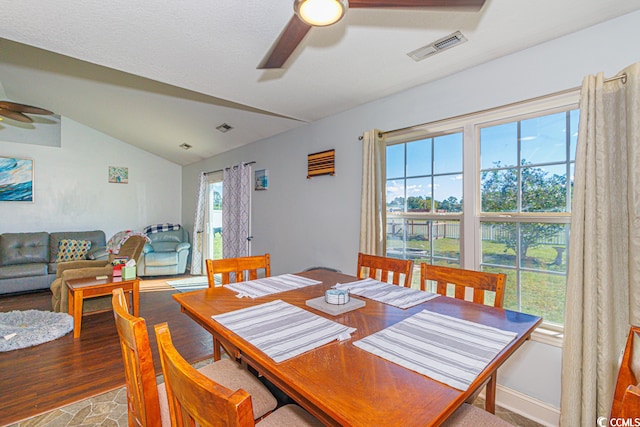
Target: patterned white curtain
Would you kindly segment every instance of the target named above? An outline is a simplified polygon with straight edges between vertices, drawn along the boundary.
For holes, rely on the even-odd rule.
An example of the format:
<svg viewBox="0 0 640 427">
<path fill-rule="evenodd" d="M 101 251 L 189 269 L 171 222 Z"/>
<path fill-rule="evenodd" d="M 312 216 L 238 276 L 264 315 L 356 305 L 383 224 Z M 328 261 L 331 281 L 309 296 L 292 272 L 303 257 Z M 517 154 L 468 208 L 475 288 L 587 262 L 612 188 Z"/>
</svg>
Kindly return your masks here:
<svg viewBox="0 0 640 427">
<path fill-rule="evenodd" d="M 198 275 L 202 274 L 203 240 L 205 211 L 206 207 L 206 201 L 207 179 L 206 173 L 202 172 L 200 175 L 199 184 L 197 203 L 194 222 L 192 253 L 190 273 L 194 275 Z"/>
<path fill-rule="evenodd" d="M 565 333 L 563 344 L 561 414 L 560 425 L 565 426 L 596 426 L 598 417 L 608 417 L 611 405 L 619 363 L 619 355 L 624 346 L 630 325 L 640 325 L 640 228 L 638 224 L 640 216 L 640 62 L 622 70 L 627 77 L 606 82 L 602 73 L 584 78 L 581 92 L 579 133 L 576 157 L 566 300 Z"/>
<path fill-rule="evenodd" d="M 386 148 L 384 138 L 379 130 L 375 129 L 364 133 L 363 138 L 362 181 L 360 233 L 360 252 L 373 255 L 384 256 L 386 243 L 384 231 L 386 218 L 386 193 L 385 186 L 386 164 Z"/>
<path fill-rule="evenodd" d="M 242 164 L 225 169 L 223 175 L 223 196 L 222 207 L 223 215 L 222 222 L 223 258 L 233 258 L 247 256 L 249 255 L 250 220 L 250 213 L 251 207 L 250 203 L 251 189 L 251 166 L 247 164 Z"/>
</svg>

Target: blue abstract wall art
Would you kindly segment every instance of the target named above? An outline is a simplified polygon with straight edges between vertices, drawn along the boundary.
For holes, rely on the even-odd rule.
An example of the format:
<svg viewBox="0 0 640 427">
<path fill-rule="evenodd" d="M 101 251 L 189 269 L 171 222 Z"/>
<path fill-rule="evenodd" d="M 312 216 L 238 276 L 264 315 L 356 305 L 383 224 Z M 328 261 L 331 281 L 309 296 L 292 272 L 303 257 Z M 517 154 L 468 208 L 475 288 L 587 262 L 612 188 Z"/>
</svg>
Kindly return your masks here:
<svg viewBox="0 0 640 427">
<path fill-rule="evenodd" d="M 33 187 L 33 177 L 34 175 L 33 160 L 29 159 L 22 159 L 7 157 L 0 157 L 0 201 L 34 202 Z"/>
</svg>

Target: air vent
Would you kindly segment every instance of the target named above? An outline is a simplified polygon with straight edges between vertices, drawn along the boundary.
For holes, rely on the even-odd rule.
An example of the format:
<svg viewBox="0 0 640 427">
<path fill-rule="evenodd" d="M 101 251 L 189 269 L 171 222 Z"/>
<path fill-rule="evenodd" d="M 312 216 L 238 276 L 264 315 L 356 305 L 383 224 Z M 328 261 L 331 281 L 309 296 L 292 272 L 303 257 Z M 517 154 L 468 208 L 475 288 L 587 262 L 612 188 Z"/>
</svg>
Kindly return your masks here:
<svg viewBox="0 0 640 427">
<path fill-rule="evenodd" d="M 226 123 L 224 123 L 216 127 L 217 130 L 223 133 L 225 133 L 233 129 L 233 127 Z"/>
<path fill-rule="evenodd" d="M 182 143 L 184 144 L 179 145 L 179 147 L 185 150 L 188 150 L 193 147 L 192 146 L 186 143 Z"/>
<path fill-rule="evenodd" d="M 417 62 L 435 54 L 467 41 L 464 35 L 459 31 L 438 40 L 426 46 L 417 49 L 407 54 L 409 56 Z"/>
</svg>

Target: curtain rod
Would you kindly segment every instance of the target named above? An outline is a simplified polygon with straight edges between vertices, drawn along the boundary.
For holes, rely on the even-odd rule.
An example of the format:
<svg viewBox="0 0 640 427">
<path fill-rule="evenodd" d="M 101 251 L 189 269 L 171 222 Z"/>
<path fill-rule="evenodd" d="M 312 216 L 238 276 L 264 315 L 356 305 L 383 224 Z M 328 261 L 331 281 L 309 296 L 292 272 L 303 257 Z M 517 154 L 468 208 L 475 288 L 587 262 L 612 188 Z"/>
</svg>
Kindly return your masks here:
<svg viewBox="0 0 640 427">
<path fill-rule="evenodd" d="M 625 73 L 624 73 L 605 79 L 604 82 L 606 83 L 614 81 L 619 80 L 624 84 L 626 84 L 627 78 L 627 74 Z"/>
<path fill-rule="evenodd" d="M 221 172 L 227 169 L 229 169 L 233 167 L 234 166 L 229 166 L 222 169 L 206 172 L 205 171 L 205 175 Z M 257 162 L 255 161 L 251 161 L 249 162 L 242 162 L 243 165 L 249 165 L 254 164 Z"/>
<path fill-rule="evenodd" d="M 501 107 L 513 107 L 521 104 L 544 99 L 544 98 L 561 95 L 577 90 L 581 89 L 581 85 L 576 87 L 537 97 L 522 101 L 515 102 Z M 388 133 L 395 132 L 400 132 L 422 127 L 426 125 L 436 123 L 442 120 L 437 120 L 434 122 L 420 124 L 385 132 L 378 132 L 378 138 Z M 627 73 L 623 73 L 606 79 L 603 82 L 607 83 L 620 80 L 622 84 L 626 84 L 627 78 Z M 443 120 L 456 120 L 467 116 L 484 113 L 492 110 L 495 108 L 491 108 L 448 118 Z M 364 136 L 360 135 L 357 140 L 362 141 Z"/>
</svg>

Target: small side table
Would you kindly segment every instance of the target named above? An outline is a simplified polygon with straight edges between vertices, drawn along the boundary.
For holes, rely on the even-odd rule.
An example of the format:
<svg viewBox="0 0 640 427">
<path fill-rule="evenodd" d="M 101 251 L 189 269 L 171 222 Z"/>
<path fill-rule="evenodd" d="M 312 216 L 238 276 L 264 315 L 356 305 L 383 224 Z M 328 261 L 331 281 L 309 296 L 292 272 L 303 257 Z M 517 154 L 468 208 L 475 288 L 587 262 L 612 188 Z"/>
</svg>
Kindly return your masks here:
<svg viewBox="0 0 640 427">
<path fill-rule="evenodd" d="M 131 294 L 131 304 L 134 316 L 139 316 L 139 285 L 140 279 L 123 280 L 119 277 L 107 276 L 106 279 L 87 278 L 73 279 L 67 281 L 68 293 L 68 313 L 74 317 L 74 338 L 80 338 L 81 326 L 83 311 L 83 301 L 86 299 L 100 296 L 111 295 L 113 290 L 121 287 L 125 293 Z"/>
</svg>

